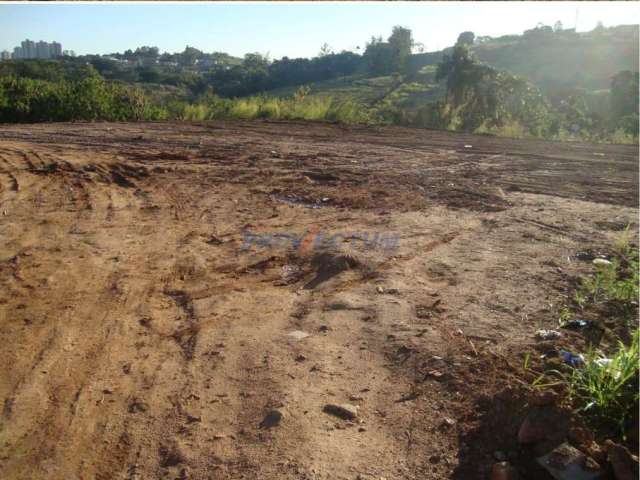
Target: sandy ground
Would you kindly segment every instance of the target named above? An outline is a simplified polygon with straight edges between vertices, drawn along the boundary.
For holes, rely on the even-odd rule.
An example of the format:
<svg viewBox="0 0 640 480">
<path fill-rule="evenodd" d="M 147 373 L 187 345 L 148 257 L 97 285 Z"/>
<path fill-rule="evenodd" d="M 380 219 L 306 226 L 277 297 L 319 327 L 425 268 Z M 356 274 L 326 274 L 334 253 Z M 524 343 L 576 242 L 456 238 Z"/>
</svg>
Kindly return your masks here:
<svg viewBox="0 0 640 480">
<path fill-rule="evenodd" d="M 638 147 L 526 141 L 398 128 L 344 127 L 298 123 L 219 123 L 199 124 L 55 124 L 0 126 L 0 331 L 0 477 L 7 479 L 276 479 L 408 479 L 485 478 L 496 447 L 481 439 L 484 403 L 494 403 L 505 370 L 536 343 L 534 331 L 554 325 L 570 279 L 586 268 L 572 257 L 580 250 L 603 248 L 638 215 Z M 326 403 L 357 406 L 357 418 L 347 421 L 322 411 Z M 539 472 L 524 473 L 524 478 L 543 478 Z"/>
</svg>

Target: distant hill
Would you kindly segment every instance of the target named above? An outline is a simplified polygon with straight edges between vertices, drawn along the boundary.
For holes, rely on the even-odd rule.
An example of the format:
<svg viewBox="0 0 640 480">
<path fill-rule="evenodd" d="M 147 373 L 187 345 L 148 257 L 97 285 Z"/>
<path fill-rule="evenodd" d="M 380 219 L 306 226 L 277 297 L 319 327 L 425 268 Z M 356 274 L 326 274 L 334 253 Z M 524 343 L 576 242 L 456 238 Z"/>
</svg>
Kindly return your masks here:
<svg viewBox="0 0 640 480">
<path fill-rule="evenodd" d="M 522 35 L 510 35 L 497 38 L 479 37 L 470 48 L 479 60 L 501 70 L 505 70 L 525 78 L 538 87 L 552 99 L 561 98 L 574 91 L 583 91 L 601 102 L 606 102 L 612 76 L 623 70 L 639 71 L 639 29 L 637 25 L 625 25 L 578 33 L 572 30 L 555 31 L 549 27 L 540 27 L 527 31 Z M 308 83 L 312 95 L 331 96 L 342 98 L 350 97 L 368 105 L 412 110 L 420 107 L 426 101 L 434 100 L 444 95 L 444 87 L 435 81 L 435 72 L 444 55 L 451 52 L 452 47 L 439 51 L 411 55 L 408 62 L 408 69 L 411 73 L 405 77 L 405 83 L 398 83 L 393 76 L 374 77 L 365 72 L 347 77 L 317 82 Z M 292 94 L 297 86 L 267 91 L 268 96 L 280 96 Z"/>
<path fill-rule="evenodd" d="M 639 53 L 639 29 L 637 25 L 597 29 L 584 33 L 576 33 L 570 30 L 556 32 L 537 29 L 531 30 L 520 36 L 504 37 L 476 45 L 472 47 L 478 59 L 491 65 L 525 77 L 530 81 L 545 90 L 558 86 L 563 87 L 571 86 L 584 88 L 588 90 L 609 89 L 612 75 L 622 70 L 638 71 Z"/>
<path fill-rule="evenodd" d="M 479 37 L 471 48 L 479 60 L 497 68 L 522 76 L 544 90 L 569 87 L 590 90 L 609 89 L 612 76 L 623 70 L 639 71 L 639 29 L 638 25 L 623 25 L 580 33 L 570 30 L 553 31 L 549 26 L 526 31 L 523 35 L 510 35 L 497 38 Z M 451 47 L 441 51 L 412 55 L 410 62 L 413 69 L 418 69 L 423 66 L 438 64 Z"/>
</svg>

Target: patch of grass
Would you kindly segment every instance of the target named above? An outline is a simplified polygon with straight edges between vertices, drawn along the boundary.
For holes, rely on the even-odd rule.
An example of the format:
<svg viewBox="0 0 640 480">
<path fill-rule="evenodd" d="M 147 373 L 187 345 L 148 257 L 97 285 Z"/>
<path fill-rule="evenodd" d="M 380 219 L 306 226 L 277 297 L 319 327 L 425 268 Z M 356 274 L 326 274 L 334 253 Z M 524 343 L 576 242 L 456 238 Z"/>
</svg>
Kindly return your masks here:
<svg viewBox="0 0 640 480">
<path fill-rule="evenodd" d="M 605 262 L 594 265 L 594 271 L 581 279 L 571 301 L 562 307 L 559 314 L 560 326 L 571 320 L 577 311 L 581 316 L 588 314 L 600 328 L 604 327 L 612 336 L 608 337 L 610 341 L 604 344 L 597 340 L 600 350 L 595 349 L 596 342 L 586 350 L 582 364 L 571 366 L 563 363 L 561 358 L 548 364 L 553 367 L 542 372 L 529 369 L 529 373 L 536 375 L 531 385 L 538 388 L 562 389 L 565 393 L 565 401 L 586 417 L 595 427 L 611 433 L 616 432 L 624 439 L 629 426 L 637 421 L 639 377 L 639 345 L 640 335 L 637 324 L 639 285 L 638 248 L 632 242 L 633 236 L 628 228 L 619 235 L 613 246 L 614 255 L 609 264 Z M 607 353 L 607 358 L 603 357 L 602 351 Z"/>
<path fill-rule="evenodd" d="M 637 319 L 640 278 L 638 255 L 637 249 L 631 246 L 627 240 L 622 240 L 616 245 L 617 257 L 612 259 L 609 264 L 597 265 L 595 273 L 582 279 L 580 286 L 574 294 L 573 299 L 575 304 L 582 310 L 589 308 L 606 308 L 612 314 L 626 322 L 629 329 L 634 327 Z"/>
<path fill-rule="evenodd" d="M 603 359 L 593 352 L 587 353 L 583 367 L 572 369 L 571 374 L 565 374 L 568 399 L 579 411 L 589 415 L 590 419 L 610 425 L 615 425 L 623 437 L 629 423 L 633 418 L 638 409 L 639 367 L 639 332 L 636 330 L 632 337 L 632 341 L 629 347 L 620 342 L 617 353 L 611 359 Z"/>
<path fill-rule="evenodd" d="M 248 120 L 257 118 L 272 119 L 292 119 L 352 124 L 358 123 L 363 124 L 373 123 L 373 114 L 359 103 L 352 100 L 320 96 L 307 96 L 297 92 L 293 97 L 281 98 L 262 96 L 245 97 L 236 99 L 227 99 L 215 96 L 204 97 L 199 103 L 191 104 L 184 102 L 172 102 L 166 106 L 167 116 L 183 120 L 239 119 Z"/>
</svg>

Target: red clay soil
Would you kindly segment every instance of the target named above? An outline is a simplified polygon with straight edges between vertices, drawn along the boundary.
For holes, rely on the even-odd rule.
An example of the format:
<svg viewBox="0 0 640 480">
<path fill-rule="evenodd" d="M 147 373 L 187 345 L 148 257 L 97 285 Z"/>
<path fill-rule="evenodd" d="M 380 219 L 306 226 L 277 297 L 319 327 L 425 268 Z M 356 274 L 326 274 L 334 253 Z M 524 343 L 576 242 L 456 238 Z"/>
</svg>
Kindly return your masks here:
<svg viewBox="0 0 640 480">
<path fill-rule="evenodd" d="M 525 353 L 548 349 L 533 337 L 538 328 L 557 328 L 557 316 L 572 280 L 590 267 L 573 256 L 579 251 L 605 249 L 628 223 L 638 226 L 638 147 L 516 140 L 403 128 L 345 127 L 293 122 L 123 123 L 0 125 L 0 359 L 0 479 L 122 478 L 257 479 L 454 479 L 487 478 L 498 450 L 516 465 L 523 479 L 546 478 L 528 459 L 537 454 L 517 445 L 517 430 L 532 407 L 520 370 Z M 356 419 L 337 417 L 326 404 L 357 406 Z"/>
</svg>

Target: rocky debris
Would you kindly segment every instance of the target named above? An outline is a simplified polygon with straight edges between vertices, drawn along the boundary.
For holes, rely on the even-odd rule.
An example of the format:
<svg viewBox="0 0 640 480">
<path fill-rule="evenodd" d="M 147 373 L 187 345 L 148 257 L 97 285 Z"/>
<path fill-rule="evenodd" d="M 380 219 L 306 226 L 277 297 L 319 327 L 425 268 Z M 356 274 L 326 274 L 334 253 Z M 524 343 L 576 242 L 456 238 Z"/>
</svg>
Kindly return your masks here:
<svg viewBox="0 0 640 480">
<path fill-rule="evenodd" d="M 212 245 L 220 245 L 224 242 L 221 239 L 214 235 L 211 235 L 209 239 L 207 240 L 206 241 L 207 244 Z"/>
<path fill-rule="evenodd" d="M 175 466 L 184 462 L 185 458 L 183 454 L 176 445 L 163 445 L 159 447 L 160 465 L 165 468 Z"/>
<path fill-rule="evenodd" d="M 327 404 L 323 407 L 323 411 L 328 414 L 341 418 L 345 420 L 353 420 L 357 418 L 358 414 L 358 407 L 350 404 Z"/>
<path fill-rule="evenodd" d="M 442 372 L 438 370 L 431 370 L 427 372 L 426 372 L 424 377 L 425 381 L 428 378 L 432 378 L 438 380 L 442 379 L 443 378 L 445 374 Z"/>
<path fill-rule="evenodd" d="M 301 354 L 300 354 L 296 356 L 295 359 L 296 362 L 303 362 L 308 359 L 307 358 L 305 355 Z"/>
<path fill-rule="evenodd" d="M 561 333 L 557 331 L 553 330 L 549 330 L 542 329 L 538 330 L 537 330 L 535 334 L 536 338 L 544 340 L 553 340 L 558 338 L 561 337 Z"/>
<path fill-rule="evenodd" d="M 279 425 L 284 417 L 283 413 L 280 410 L 274 409 L 267 412 L 267 413 L 262 421 L 258 426 L 263 429 L 268 429 Z"/>
<path fill-rule="evenodd" d="M 491 480 L 514 480 L 518 479 L 517 470 L 506 461 L 502 461 L 493 465 L 491 475 Z"/>
<path fill-rule="evenodd" d="M 602 478 L 602 472 L 599 465 L 592 459 L 569 444 L 565 442 L 549 453 L 537 459 L 537 462 L 551 474 L 551 476 L 557 480 L 596 480 Z"/>
<path fill-rule="evenodd" d="M 398 295 L 400 291 L 396 288 L 385 288 L 379 285 L 376 289 L 377 293 L 381 294 Z"/>
<path fill-rule="evenodd" d="M 129 413 L 145 412 L 149 409 L 148 404 L 136 398 L 132 398 L 130 402 L 128 408 Z"/>
<path fill-rule="evenodd" d="M 290 331 L 287 335 L 299 341 L 311 335 L 310 334 L 306 332 L 299 330 Z"/>
<path fill-rule="evenodd" d="M 455 425 L 455 420 L 445 416 L 439 426 L 441 430 L 445 430 Z"/>
<path fill-rule="evenodd" d="M 553 430 L 553 426 L 552 419 L 542 410 L 535 410 L 530 412 L 522 423 L 518 432 L 518 442 L 521 444 L 531 444 L 546 440 Z"/>
<path fill-rule="evenodd" d="M 638 458 L 630 453 L 628 449 L 621 445 L 617 444 L 610 440 L 605 441 L 605 449 L 607 453 L 608 460 L 612 466 L 616 480 L 634 480 L 639 478 L 639 462 Z"/>
<path fill-rule="evenodd" d="M 201 417 L 192 415 L 190 414 L 186 414 L 186 423 L 190 424 L 193 423 L 197 423 L 201 422 Z"/>
</svg>

